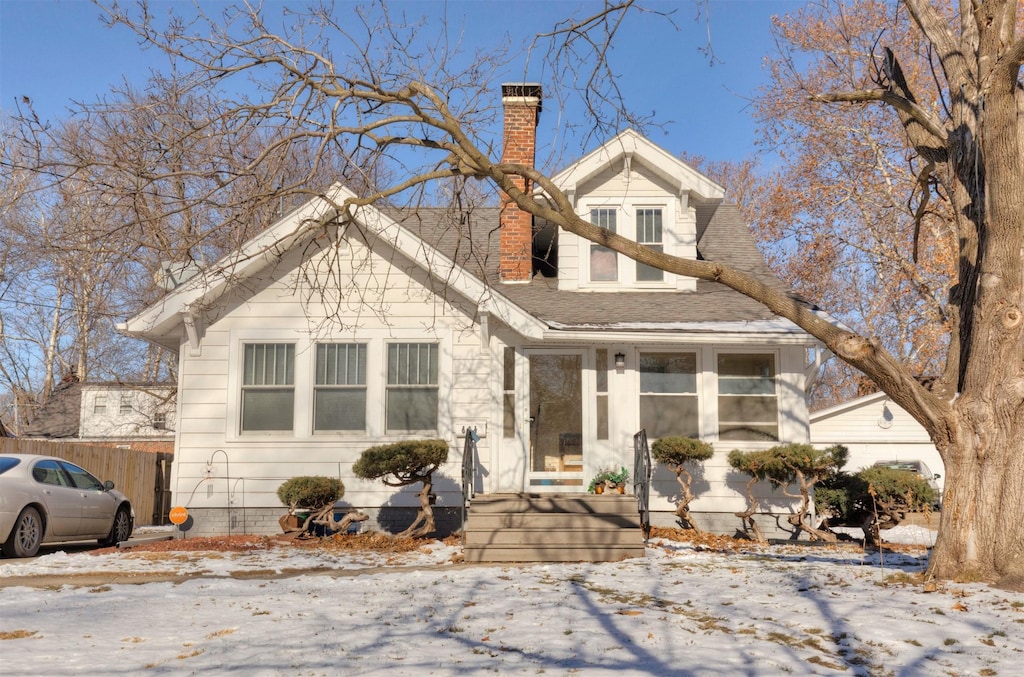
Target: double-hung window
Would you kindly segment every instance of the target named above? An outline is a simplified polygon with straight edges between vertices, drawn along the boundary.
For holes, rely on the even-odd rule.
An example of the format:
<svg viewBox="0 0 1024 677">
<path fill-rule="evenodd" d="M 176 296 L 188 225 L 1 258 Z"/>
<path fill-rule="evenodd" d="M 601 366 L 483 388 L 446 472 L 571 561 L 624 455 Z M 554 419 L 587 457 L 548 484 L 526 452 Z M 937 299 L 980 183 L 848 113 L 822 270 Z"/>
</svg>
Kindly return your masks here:
<svg viewBox="0 0 1024 677">
<path fill-rule="evenodd" d="M 93 414 L 107 414 L 107 393 L 97 393 L 94 398 L 93 405 Z"/>
<path fill-rule="evenodd" d="M 386 432 L 431 431 L 437 430 L 438 414 L 438 347 L 437 343 L 393 343 L 388 345 L 387 355 L 386 414 Z"/>
<path fill-rule="evenodd" d="M 656 252 L 663 252 L 663 237 L 662 208 L 637 208 L 635 213 L 636 227 L 636 242 Z M 664 278 L 664 271 L 642 263 L 636 262 L 636 282 L 662 282 Z"/>
<path fill-rule="evenodd" d="M 601 282 L 618 281 L 618 257 L 614 250 L 592 242 L 590 248 L 590 281 Z M 590 211 L 590 220 L 592 224 L 614 233 L 616 232 L 616 224 L 617 210 L 613 208 L 597 208 Z"/>
<path fill-rule="evenodd" d="M 367 349 L 366 344 L 321 343 L 316 346 L 316 373 L 314 391 L 314 430 L 318 432 L 333 431 L 364 431 L 366 427 L 366 371 Z"/>
<path fill-rule="evenodd" d="M 119 401 L 119 413 L 123 415 L 126 414 L 131 414 L 133 411 L 133 407 L 132 396 L 127 393 L 121 393 Z"/>
<path fill-rule="evenodd" d="M 294 418 L 295 345 L 287 343 L 256 343 L 244 345 L 241 411 L 241 432 L 281 431 L 292 431 Z"/>
<path fill-rule="evenodd" d="M 641 353 L 639 361 L 640 375 L 640 425 L 651 439 L 672 435 L 698 438 L 700 432 L 696 365 L 696 353 Z"/>
<path fill-rule="evenodd" d="M 775 356 L 771 354 L 723 354 L 717 355 L 718 381 L 719 439 L 727 440 L 777 441 L 779 437 L 778 410 L 775 371 Z"/>
</svg>

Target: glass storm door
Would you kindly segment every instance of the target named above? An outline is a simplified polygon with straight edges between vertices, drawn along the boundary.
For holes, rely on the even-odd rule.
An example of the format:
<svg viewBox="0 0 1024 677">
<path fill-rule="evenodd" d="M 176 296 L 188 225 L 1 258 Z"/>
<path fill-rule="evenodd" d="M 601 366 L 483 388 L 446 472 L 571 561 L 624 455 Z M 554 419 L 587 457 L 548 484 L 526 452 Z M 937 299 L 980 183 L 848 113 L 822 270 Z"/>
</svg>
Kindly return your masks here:
<svg viewBox="0 0 1024 677">
<path fill-rule="evenodd" d="M 529 354 L 529 422 L 530 430 L 528 490 L 533 491 L 547 488 L 553 491 L 571 490 L 583 486 L 583 377 L 583 352 L 546 351 Z"/>
</svg>

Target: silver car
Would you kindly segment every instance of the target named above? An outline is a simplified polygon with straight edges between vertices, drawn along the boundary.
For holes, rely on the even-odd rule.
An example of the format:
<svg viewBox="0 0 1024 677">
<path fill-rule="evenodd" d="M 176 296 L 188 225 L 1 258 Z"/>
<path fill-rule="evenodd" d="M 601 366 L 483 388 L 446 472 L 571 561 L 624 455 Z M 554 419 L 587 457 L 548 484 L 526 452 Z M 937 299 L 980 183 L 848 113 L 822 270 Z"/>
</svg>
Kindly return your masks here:
<svg viewBox="0 0 1024 677">
<path fill-rule="evenodd" d="M 135 515 L 129 500 L 114 488 L 113 481 L 102 482 L 81 467 L 60 458 L 23 454 L 2 454 L 0 458 L 0 547 L 6 557 L 34 557 L 43 543 L 98 539 L 101 545 L 112 546 L 129 538 L 133 531 Z"/>
</svg>

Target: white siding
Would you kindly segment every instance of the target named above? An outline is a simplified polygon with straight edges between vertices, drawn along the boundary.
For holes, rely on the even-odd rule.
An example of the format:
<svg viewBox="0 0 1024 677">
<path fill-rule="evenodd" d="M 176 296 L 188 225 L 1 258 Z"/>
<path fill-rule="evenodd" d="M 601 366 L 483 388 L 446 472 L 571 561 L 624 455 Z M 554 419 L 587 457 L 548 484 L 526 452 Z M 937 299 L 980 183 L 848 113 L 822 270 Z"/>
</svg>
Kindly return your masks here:
<svg viewBox="0 0 1024 677">
<path fill-rule="evenodd" d="M 358 480 L 350 468 L 363 449 L 400 438 L 383 434 L 381 400 L 368 396 L 369 433 L 360 435 L 339 433 L 313 434 L 311 421 L 313 344 L 321 340 L 369 342 L 377 361 L 370 364 L 369 382 L 383 378 L 385 346 L 388 340 L 438 341 L 441 349 L 440 414 L 437 435 L 452 443 L 449 461 L 436 478 L 440 504 L 456 504 L 462 440 L 455 436 L 452 411 L 486 421 L 490 414 L 488 361 L 482 357 L 479 332 L 473 330 L 473 306 L 457 307 L 428 293 L 420 282 L 355 243 L 341 258 L 349 264 L 340 282 L 348 294 L 322 302 L 303 277 L 313 268 L 300 268 L 301 251 L 289 251 L 266 281 L 246 281 L 205 316 L 200 354 L 194 357 L 185 346 L 180 357 L 180 423 L 172 486 L 175 503 L 192 508 L 282 507 L 275 492 L 283 481 L 297 475 L 339 476 L 347 487 L 343 503 L 358 507 L 417 506 L 413 490 L 398 492 L 382 483 Z M 239 366 L 241 340 L 296 343 L 295 427 L 291 433 L 243 434 L 238 431 Z M 386 280 L 387 292 L 367 294 Z M 367 387 L 381 394 L 381 384 Z"/>
<path fill-rule="evenodd" d="M 892 402 L 882 393 L 876 393 L 811 415 L 810 420 L 811 443 L 818 447 L 839 444 L 847 446 L 850 452 L 846 470 L 853 472 L 869 466 L 880 460 L 922 460 L 934 474 L 945 475 L 944 466 L 937 450 L 923 427 L 898 405 Z M 941 490 L 943 484 L 943 477 L 936 480 Z"/>
</svg>

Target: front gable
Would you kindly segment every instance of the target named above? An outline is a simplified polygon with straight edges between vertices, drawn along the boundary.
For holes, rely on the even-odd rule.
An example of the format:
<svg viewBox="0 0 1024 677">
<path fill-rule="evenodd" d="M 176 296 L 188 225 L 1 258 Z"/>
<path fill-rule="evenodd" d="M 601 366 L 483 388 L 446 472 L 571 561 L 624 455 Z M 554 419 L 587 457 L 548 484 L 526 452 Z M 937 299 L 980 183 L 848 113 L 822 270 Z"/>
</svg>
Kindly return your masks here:
<svg viewBox="0 0 1024 677">
<path fill-rule="evenodd" d="M 568 195 L 580 217 L 654 249 L 683 258 L 696 259 L 698 234 L 696 205 L 720 202 L 724 194 L 723 188 L 632 130 L 627 130 L 552 179 Z M 601 292 L 637 291 L 696 291 L 696 280 L 653 269 L 570 233 L 560 232 L 558 236 L 559 289 Z"/>
</svg>

